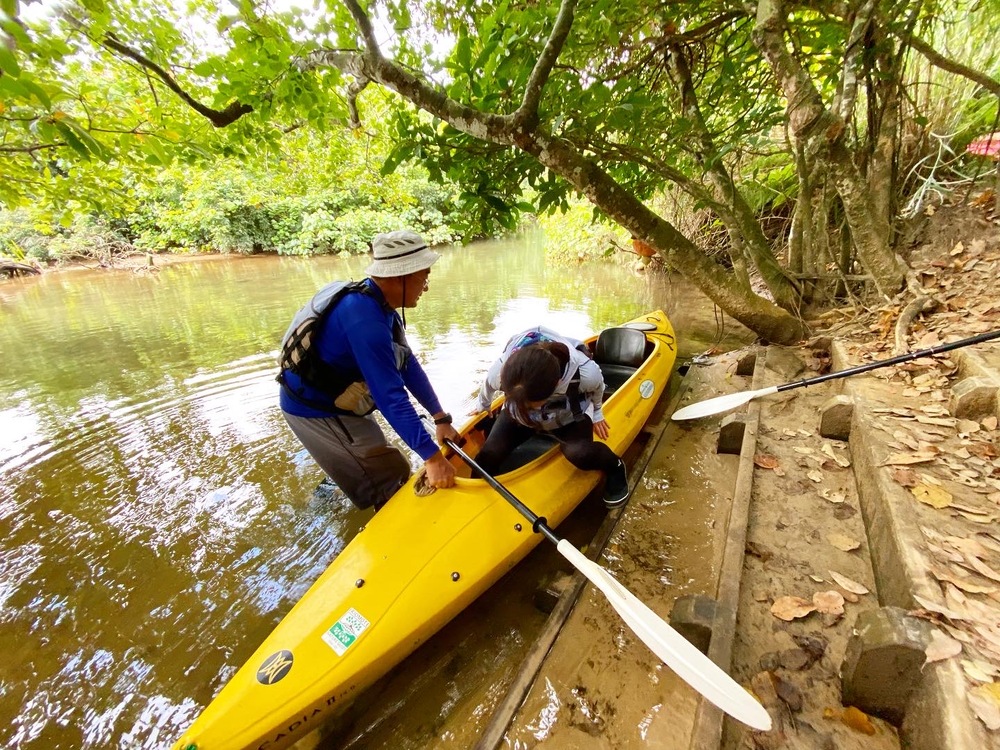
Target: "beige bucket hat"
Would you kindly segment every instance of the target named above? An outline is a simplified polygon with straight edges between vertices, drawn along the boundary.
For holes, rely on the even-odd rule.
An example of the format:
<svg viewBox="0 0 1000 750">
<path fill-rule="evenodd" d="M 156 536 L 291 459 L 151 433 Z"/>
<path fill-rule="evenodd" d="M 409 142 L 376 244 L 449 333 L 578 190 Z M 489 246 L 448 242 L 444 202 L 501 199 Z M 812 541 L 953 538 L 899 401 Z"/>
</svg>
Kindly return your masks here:
<svg viewBox="0 0 1000 750">
<path fill-rule="evenodd" d="M 367 275 L 377 277 L 399 277 L 429 268 L 440 258 L 440 254 L 430 250 L 422 237 L 414 232 L 406 230 L 399 230 L 391 232 L 378 234 L 372 241 L 372 247 L 374 262 L 364 271 Z"/>
</svg>

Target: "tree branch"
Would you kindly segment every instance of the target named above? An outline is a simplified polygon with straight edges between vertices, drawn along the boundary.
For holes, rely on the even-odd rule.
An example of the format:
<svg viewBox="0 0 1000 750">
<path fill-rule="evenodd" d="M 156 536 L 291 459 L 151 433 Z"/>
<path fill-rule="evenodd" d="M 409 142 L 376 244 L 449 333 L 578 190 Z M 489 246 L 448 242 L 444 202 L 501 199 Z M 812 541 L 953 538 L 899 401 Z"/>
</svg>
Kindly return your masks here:
<svg viewBox="0 0 1000 750">
<path fill-rule="evenodd" d="M 839 102 L 835 101 L 833 108 L 845 122 L 850 121 L 854 108 L 857 95 L 858 83 L 858 62 L 861 57 L 864 35 L 871 21 L 874 10 L 874 0 L 866 0 L 859 9 L 853 24 L 847 44 L 842 69 L 842 87 L 840 93 Z"/>
<path fill-rule="evenodd" d="M 216 110 L 208 107 L 197 101 L 186 92 L 180 86 L 169 73 L 157 64 L 140 53 L 116 39 L 113 35 L 107 34 L 99 42 L 104 46 L 134 61 L 146 69 L 154 73 L 164 84 L 193 109 L 208 119 L 217 129 L 230 125 L 244 115 L 253 111 L 253 107 L 235 100 L 223 110 Z"/>
<path fill-rule="evenodd" d="M 347 7 L 360 33 L 368 55 L 374 58 L 382 58 L 381 52 L 378 46 L 370 19 L 365 12 L 355 0 L 343 0 L 344 5 Z"/>
<path fill-rule="evenodd" d="M 540 56 L 532 71 L 524 93 L 521 105 L 514 116 L 517 122 L 530 125 L 537 122 L 539 105 L 544 87 L 551 73 L 552 69 L 562 50 L 573 24 L 576 0 L 563 0 L 553 27 Z"/>
<path fill-rule="evenodd" d="M 939 53 L 930 45 L 914 35 L 909 37 L 909 44 L 929 60 L 934 65 L 946 71 L 966 78 L 982 86 L 996 96 L 1000 97 L 1000 82 L 979 71 L 951 59 Z"/>
<path fill-rule="evenodd" d="M 380 54 L 370 55 L 355 51 L 323 49 L 311 52 L 297 63 L 299 68 L 304 71 L 323 66 L 333 67 L 361 81 L 375 82 L 397 93 L 420 108 L 448 123 L 458 130 L 487 141 L 504 145 L 513 145 L 513 123 L 511 117 L 487 113 L 460 103 L 424 81 L 384 58 Z M 350 5 L 354 0 L 344 0 Z"/>
<path fill-rule="evenodd" d="M 37 151 L 60 148 L 66 144 L 55 142 L 48 144 L 38 144 L 30 146 L 0 146 L 0 153 L 20 153 L 31 154 Z"/>
<path fill-rule="evenodd" d="M 787 49 L 784 40 L 786 27 L 785 10 L 780 0 L 763 0 L 757 4 L 755 26 L 752 35 L 756 46 L 768 61 L 788 102 L 786 110 L 792 135 L 798 139 L 807 140 L 819 133 L 824 133 L 827 142 L 837 140 L 843 134 L 845 127 L 843 120 L 827 110 L 818 91 L 806 71 Z"/>
</svg>

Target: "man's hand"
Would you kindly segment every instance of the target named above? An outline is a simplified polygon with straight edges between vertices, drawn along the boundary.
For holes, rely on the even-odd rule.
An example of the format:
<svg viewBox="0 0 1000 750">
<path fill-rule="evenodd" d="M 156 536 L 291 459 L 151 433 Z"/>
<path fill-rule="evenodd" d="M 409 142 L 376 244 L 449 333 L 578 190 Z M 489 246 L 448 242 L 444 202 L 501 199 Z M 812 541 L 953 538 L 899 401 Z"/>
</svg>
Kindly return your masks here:
<svg viewBox="0 0 1000 750">
<path fill-rule="evenodd" d="M 437 452 L 426 461 L 424 465 L 426 472 L 427 484 L 432 487 L 437 488 L 448 488 L 454 486 L 456 472 L 453 466 L 444 457 L 441 452 Z M 438 428 L 444 427 L 447 425 L 443 425 Z M 452 429 L 452 433 L 456 432 Z"/>
<path fill-rule="evenodd" d="M 595 436 L 601 439 L 607 439 L 610 434 L 610 427 L 605 419 L 594 423 L 593 428 Z"/>
</svg>

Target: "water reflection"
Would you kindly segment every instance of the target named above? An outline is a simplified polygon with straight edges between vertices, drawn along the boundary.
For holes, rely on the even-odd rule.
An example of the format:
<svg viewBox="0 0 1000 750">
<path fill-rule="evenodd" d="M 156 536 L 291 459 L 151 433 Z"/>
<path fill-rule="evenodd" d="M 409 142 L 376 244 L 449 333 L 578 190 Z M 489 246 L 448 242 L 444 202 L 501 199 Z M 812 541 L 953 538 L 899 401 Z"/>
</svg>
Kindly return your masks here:
<svg viewBox="0 0 1000 750">
<path fill-rule="evenodd" d="M 274 358 L 277 340 L 296 308 L 331 278 L 362 278 L 364 259 L 280 259 L 271 257 L 207 261 L 174 265 L 152 273 L 82 271 L 7 282 L 0 298 L 0 648 L 5 657 L 0 676 L 0 746 L 24 748 L 162 747 L 170 742 L 220 688 L 368 517 L 336 496 L 313 495 L 320 473 L 290 435 L 277 409 Z M 410 340 L 448 410 L 462 414 L 487 367 L 511 333 L 539 322 L 580 337 L 652 308 L 668 309 L 691 355 L 715 335 L 711 307 L 690 304 L 692 294 L 663 279 L 612 267 L 547 268 L 538 241 L 530 238 L 447 250 L 431 276 L 430 291 L 407 316 Z"/>
</svg>

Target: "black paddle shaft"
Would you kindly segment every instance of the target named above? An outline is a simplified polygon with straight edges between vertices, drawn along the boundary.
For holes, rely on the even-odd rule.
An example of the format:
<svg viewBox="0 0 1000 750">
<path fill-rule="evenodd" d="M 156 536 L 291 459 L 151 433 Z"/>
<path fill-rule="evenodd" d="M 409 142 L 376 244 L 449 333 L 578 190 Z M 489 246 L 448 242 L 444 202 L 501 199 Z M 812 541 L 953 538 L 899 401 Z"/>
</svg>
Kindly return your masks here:
<svg viewBox="0 0 1000 750">
<path fill-rule="evenodd" d="M 936 354 L 945 352 L 987 341 L 1000 338 L 1000 331 L 993 331 L 976 336 L 883 360 L 878 361 L 845 370 L 833 372 L 823 375 L 777 386 L 778 392 L 816 384 L 830 380 L 846 377 Z"/>
<path fill-rule="evenodd" d="M 542 534 L 557 546 L 561 540 L 547 524 L 546 519 L 535 514 L 512 493 L 497 480 L 485 471 L 467 454 L 451 440 L 446 438 L 443 442 L 467 463 L 473 470 L 478 472 L 487 483 L 501 495 L 523 515 L 531 524 L 534 532 Z"/>
</svg>

